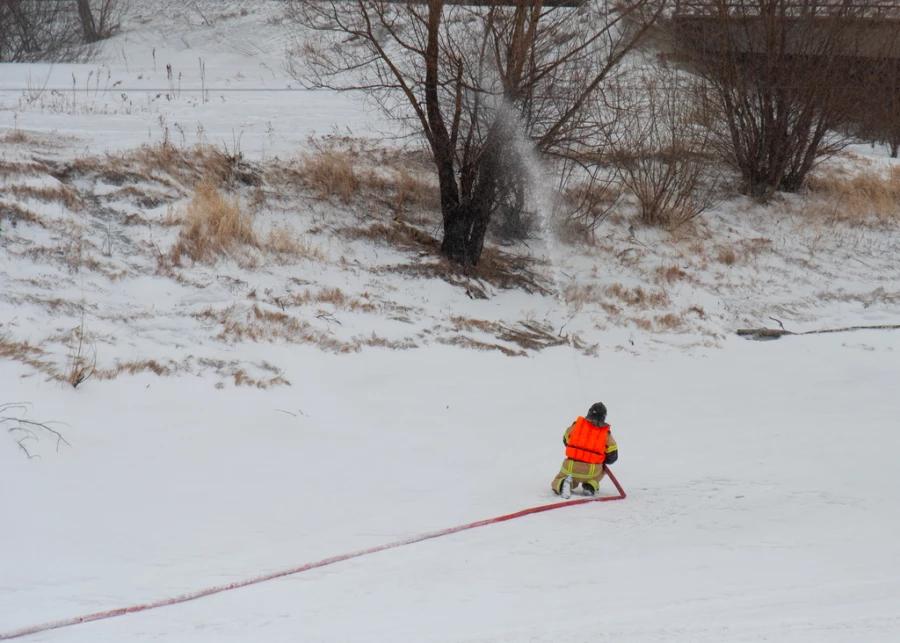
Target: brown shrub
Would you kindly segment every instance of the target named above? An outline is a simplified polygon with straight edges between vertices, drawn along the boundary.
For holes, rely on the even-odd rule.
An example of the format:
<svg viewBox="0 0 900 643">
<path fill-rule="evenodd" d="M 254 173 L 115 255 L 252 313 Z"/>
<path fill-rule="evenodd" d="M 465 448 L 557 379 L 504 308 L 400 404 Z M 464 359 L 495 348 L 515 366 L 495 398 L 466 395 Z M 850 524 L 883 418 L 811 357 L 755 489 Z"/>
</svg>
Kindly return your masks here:
<svg viewBox="0 0 900 643">
<path fill-rule="evenodd" d="M 259 247 L 259 241 L 250 216 L 241 210 L 236 196 L 228 200 L 210 183 L 199 183 L 196 188 L 194 195 L 180 219 L 182 225 L 177 243 L 170 252 L 170 258 L 177 266 L 184 255 L 196 262 L 209 262 L 241 245 Z M 177 215 L 173 212 L 171 216 L 173 221 Z"/>
<path fill-rule="evenodd" d="M 349 203 L 352 198 L 359 190 L 361 181 L 357 168 L 357 156 L 349 152 L 339 150 L 322 148 L 302 157 L 302 173 L 309 185 L 323 198 L 337 197 L 344 203 Z"/>
<path fill-rule="evenodd" d="M 621 186 L 609 180 L 596 179 L 582 181 L 566 187 L 561 196 L 562 209 L 565 214 L 560 231 L 567 241 L 586 241 L 594 243 L 596 229 L 612 215 L 622 198 Z"/>
</svg>

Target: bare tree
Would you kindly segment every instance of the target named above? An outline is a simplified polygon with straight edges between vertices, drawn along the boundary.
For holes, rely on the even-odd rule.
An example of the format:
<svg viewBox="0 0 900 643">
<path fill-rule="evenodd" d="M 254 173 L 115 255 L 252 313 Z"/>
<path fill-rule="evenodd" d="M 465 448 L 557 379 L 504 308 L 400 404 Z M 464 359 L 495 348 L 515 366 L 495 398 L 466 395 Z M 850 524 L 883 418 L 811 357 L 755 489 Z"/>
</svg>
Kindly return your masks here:
<svg viewBox="0 0 900 643">
<path fill-rule="evenodd" d="M 30 62 L 46 60 L 58 62 L 71 62 L 81 59 L 86 52 L 82 47 L 81 34 L 76 16 L 69 6 L 62 2 L 39 0 L 0 0 L 0 62 Z"/>
<path fill-rule="evenodd" d="M 664 0 L 598 1 L 550 6 L 538 0 L 515 0 L 509 5 L 474 6 L 435 0 L 388 2 L 381 0 L 290 0 L 289 16 L 303 29 L 289 58 L 289 71 L 309 87 L 362 91 L 427 141 L 437 170 L 443 219 L 442 255 L 463 265 L 477 265 L 491 218 L 503 208 L 521 209 L 525 179 L 520 167 L 528 147 L 559 158 L 584 153 L 584 149 L 601 142 L 600 125 L 588 119 L 604 83 L 663 9 Z"/>
<path fill-rule="evenodd" d="M 82 25 L 84 42 L 91 43 L 101 40 L 94 19 L 93 12 L 91 8 L 90 0 L 76 0 L 80 20 Z"/>
<path fill-rule="evenodd" d="M 721 152 L 725 160 L 740 173 L 746 193 L 764 197 L 776 190 L 793 191 L 799 189 L 816 163 L 840 150 L 847 141 L 834 132 L 845 120 L 852 103 L 844 90 L 867 36 L 863 28 L 871 2 L 843 0 L 682 0 L 674 23 L 681 51 L 710 86 L 709 96 L 722 122 Z"/>
<path fill-rule="evenodd" d="M 118 30 L 125 5 L 118 0 L 76 0 L 79 18 L 81 23 L 84 42 L 93 43 L 111 36 Z"/>
</svg>

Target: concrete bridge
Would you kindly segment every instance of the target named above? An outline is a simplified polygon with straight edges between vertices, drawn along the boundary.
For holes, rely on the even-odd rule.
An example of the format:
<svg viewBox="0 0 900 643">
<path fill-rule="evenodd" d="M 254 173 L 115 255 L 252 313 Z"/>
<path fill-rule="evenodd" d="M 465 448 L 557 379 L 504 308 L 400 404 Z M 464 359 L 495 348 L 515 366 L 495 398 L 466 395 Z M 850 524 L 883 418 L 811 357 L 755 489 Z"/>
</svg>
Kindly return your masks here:
<svg viewBox="0 0 900 643">
<path fill-rule="evenodd" d="M 677 35 L 709 53 L 725 52 L 754 55 L 765 52 L 773 36 L 785 39 L 778 46 L 778 51 L 785 56 L 837 55 L 865 59 L 900 59 L 900 2 L 829 0 L 787 0 L 783 2 L 756 0 L 733 1 L 717 0 L 677 0 L 672 25 Z"/>
</svg>

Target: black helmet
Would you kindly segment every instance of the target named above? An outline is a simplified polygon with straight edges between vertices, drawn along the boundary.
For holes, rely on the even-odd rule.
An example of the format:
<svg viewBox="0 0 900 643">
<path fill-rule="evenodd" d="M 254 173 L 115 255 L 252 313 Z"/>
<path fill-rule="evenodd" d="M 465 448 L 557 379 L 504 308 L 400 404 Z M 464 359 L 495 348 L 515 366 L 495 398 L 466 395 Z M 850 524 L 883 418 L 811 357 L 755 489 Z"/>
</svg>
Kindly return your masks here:
<svg viewBox="0 0 900 643">
<path fill-rule="evenodd" d="M 593 424 L 597 425 L 605 423 L 607 412 L 605 405 L 601 402 L 597 402 L 591 406 L 586 416 L 586 419 Z"/>
</svg>

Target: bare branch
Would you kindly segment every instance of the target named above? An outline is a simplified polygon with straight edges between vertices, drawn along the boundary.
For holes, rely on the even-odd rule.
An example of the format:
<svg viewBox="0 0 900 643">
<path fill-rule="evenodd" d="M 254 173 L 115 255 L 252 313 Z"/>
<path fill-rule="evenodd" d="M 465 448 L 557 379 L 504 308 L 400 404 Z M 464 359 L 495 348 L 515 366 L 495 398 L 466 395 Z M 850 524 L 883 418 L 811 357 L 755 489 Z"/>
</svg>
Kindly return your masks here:
<svg viewBox="0 0 900 643">
<path fill-rule="evenodd" d="M 60 432 L 50 426 L 51 423 L 28 420 L 24 417 L 31 408 L 31 404 L 23 402 L 0 404 L 0 426 L 8 426 L 7 432 L 11 434 L 21 433 L 25 434 L 15 441 L 29 459 L 41 457 L 37 454 L 31 453 L 24 443 L 28 440 L 39 441 L 39 432 L 44 431 L 56 437 L 56 448 L 58 452 L 60 444 L 71 445 Z"/>
</svg>

